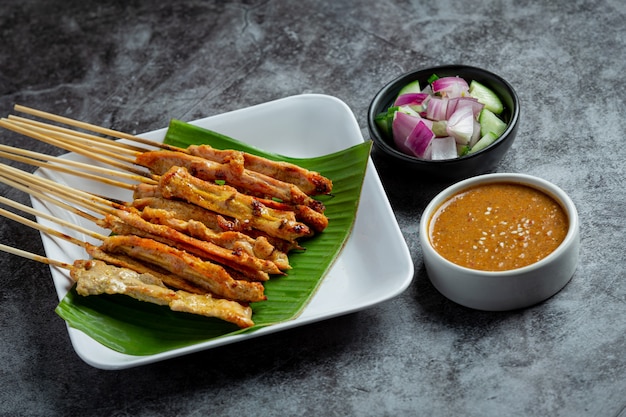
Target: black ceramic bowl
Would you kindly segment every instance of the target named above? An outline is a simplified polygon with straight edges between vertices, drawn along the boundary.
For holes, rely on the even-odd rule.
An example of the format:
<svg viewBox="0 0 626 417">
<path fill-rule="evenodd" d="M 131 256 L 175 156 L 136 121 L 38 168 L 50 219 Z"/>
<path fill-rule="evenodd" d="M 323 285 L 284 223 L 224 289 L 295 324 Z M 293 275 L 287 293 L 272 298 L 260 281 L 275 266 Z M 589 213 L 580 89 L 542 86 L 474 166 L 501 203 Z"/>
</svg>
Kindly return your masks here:
<svg viewBox="0 0 626 417">
<path fill-rule="evenodd" d="M 434 178 L 448 180 L 456 180 L 466 178 L 493 170 L 513 143 L 518 127 L 520 108 L 518 96 L 512 86 L 505 80 L 499 76 L 486 70 L 474 67 L 461 65 L 448 65 L 427 68 L 405 73 L 387 84 L 376 94 L 368 109 L 368 126 L 371 137 L 375 145 L 386 157 L 418 174 L 422 175 L 426 178 Z M 441 77 L 450 76 L 459 76 L 467 81 L 476 80 L 494 91 L 503 102 L 504 110 L 500 116 L 508 125 L 501 137 L 489 146 L 475 153 L 454 159 L 438 160 L 426 160 L 406 154 L 397 149 L 391 136 L 384 133 L 377 125 L 375 121 L 376 115 L 388 109 L 392 104 L 401 88 L 410 82 L 419 80 L 420 85 L 427 85 L 427 80 L 434 74 Z"/>
</svg>

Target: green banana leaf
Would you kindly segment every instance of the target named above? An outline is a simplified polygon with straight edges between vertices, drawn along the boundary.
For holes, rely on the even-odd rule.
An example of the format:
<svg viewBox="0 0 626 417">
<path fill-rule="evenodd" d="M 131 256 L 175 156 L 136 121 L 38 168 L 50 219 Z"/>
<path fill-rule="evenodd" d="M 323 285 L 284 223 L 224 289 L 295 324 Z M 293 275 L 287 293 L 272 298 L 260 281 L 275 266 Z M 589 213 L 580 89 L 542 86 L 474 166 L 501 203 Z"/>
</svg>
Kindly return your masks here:
<svg viewBox="0 0 626 417">
<path fill-rule="evenodd" d="M 265 283 L 266 301 L 251 304 L 255 326 L 243 330 L 234 325 L 217 319 L 172 311 L 167 307 L 141 302 L 123 295 L 104 295 L 85 297 L 78 295 L 73 288 L 61 301 L 55 311 L 72 327 L 82 331 L 95 340 L 116 351 L 132 355 L 150 355 L 188 346 L 226 336 L 253 331 L 262 327 L 296 318 L 314 294 L 322 280 L 341 250 L 353 226 L 371 147 L 370 140 L 336 153 L 319 157 L 303 159 L 292 158 L 266 152 L 215 132 L 172 119 L 164 142 L 181 148 L 194 144 L 207 144 L 220 149 L 236 149 L 263 156 L 270 159 L 288 161 L 321 173 L 333 181 L 333 195 L 320 197 L 326 206 L 329 224 L 325 231 L 301 242 L 306 251 L 290 253 L 290 263 L 292 267 L 287 276 L 274 277 Z"/>
</svg>

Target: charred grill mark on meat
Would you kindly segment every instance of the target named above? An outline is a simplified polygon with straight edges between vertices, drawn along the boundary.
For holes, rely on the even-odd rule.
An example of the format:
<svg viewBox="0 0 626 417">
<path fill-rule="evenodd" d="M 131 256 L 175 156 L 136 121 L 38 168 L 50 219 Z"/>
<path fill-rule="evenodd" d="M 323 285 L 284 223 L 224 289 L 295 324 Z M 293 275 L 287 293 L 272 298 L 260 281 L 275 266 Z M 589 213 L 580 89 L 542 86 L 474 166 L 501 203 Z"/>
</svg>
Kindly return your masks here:
<svg viewBox="0 0 626 417">
<path fill-rule="evenodd" d="M 297 222 L 293 213 L 272 209 L 267 207 L 252 197 L 238 192 L 234 188 L 224 185 L 222 186 L 201 180 L 191 175 L 184 168 L 174 167 L 161 176 L 159 187 L 164 198 L 178 198 L 224 215 L 237 218 L 246 225 L 264 232 L 271 236 L 290 241 L 313 235 L 311 229 L 303 223 Z"/>
</svg>

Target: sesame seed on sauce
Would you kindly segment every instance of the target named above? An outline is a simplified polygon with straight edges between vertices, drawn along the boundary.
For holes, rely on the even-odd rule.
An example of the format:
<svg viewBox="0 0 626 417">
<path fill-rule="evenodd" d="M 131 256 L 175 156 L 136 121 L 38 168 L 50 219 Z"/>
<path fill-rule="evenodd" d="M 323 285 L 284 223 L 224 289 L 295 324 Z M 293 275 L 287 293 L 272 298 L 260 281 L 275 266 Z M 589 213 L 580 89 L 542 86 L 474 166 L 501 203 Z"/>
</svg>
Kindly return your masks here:
<svg viewBox="0 0 626 417">
<path fill-rule="evenodd" d="M 556 249 L 564 239 L 569 227 L 567 215 L 561 206 L 550 196 L 530 186 L 512 183 L 491 183 L 473 187 L 456 194 L 441 205 L 430 220 L 429 237 L 434 248 L 445 258 L 459 265 L 474 269 L 496 271 L 516 269 L 539 261 Z"/>
</svg>

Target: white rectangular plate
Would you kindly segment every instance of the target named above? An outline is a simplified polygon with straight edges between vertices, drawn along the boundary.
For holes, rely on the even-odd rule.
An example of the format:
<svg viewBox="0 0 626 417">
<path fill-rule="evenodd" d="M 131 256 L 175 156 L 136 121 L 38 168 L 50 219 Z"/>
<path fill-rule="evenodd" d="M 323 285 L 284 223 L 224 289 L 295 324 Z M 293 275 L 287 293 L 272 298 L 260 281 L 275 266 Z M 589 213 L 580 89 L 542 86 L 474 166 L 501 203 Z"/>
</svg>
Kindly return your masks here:
<svg viewBox="0 0 626 417">
<path fill-rule="evenodd" d="M 136 356 L 119 353 L 100 344 L 80 331 L 68 326 L 69 335 L 75 351 L 87 363 L 100 369 L 122 369 L 155 362 L 295 327 L 363 309 L 392 298 L 406 289 L 412 280 L 414 272 L 413 265 L 407 246 L 373 164 L 370 159 L 364 182 L 355 225 L 343 249 L 310 302 L 298 317 L 290 321 L 262 328 L 250 333 L 224 337 L 154 355 Z M 191 122 L 196 125 L 210 129 L 271 152 L 298 158 L 310 158 L 335 152 L 363 142 L 358 124 L 348 106 L 335 97 L 315 94 L 294 96 Z M 50 173 L 46 175 L 59 183 L 126 201 L 131 197 L 131 192 L 59 173 Z M 69 263 L 77 259 L 87 259 L 86 253 L 75 245 L 41 234 L 46 254 L 50 258 Z M 34 199 L 33 206 L 42 211 L 102 233 L 107 233 L 93 224 L 66 211 Z M 70 289 L 72 284 L 67 271 L 51 267 L 52 275 L 60 301 Z M 162 141 L 167 129 L 160 129 L 140 136 Z M 97 244 L 99 242 L 74 232 L 75 237 Z M 55 228 L 59 227 L 39 217 L 38 222 Z M 68 154 L 68 158 L 85 161 L 80 155 Z"/>
</svg>

